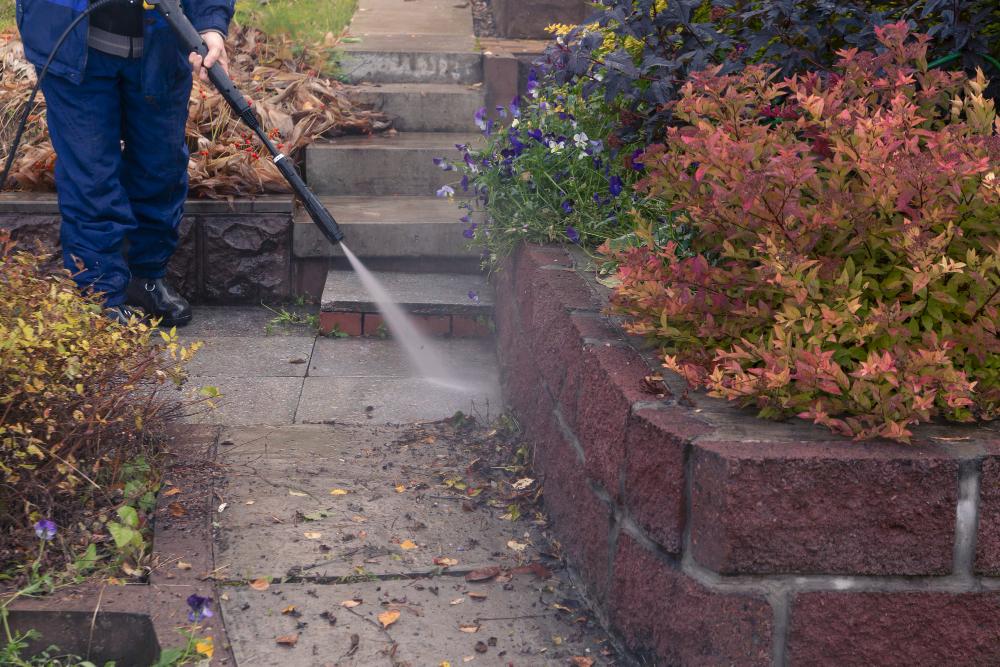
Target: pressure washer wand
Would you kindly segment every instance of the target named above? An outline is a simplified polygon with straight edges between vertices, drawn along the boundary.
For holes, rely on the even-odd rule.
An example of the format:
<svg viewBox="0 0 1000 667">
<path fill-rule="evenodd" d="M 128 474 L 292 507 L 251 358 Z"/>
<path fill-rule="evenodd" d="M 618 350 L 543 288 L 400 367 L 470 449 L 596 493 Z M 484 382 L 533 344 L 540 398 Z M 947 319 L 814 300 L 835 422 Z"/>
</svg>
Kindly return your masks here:
<svg viewBox="0 0 1000 667">
<path fill-rule="evenodd" d="M 339 244 L 344 238 L 344 234 L 333 217 L 302 179 L 291 160 L 279 151 L 263 129 L 250 104 L 237 88 L 220 63 L 216 62 L 208 71 L 208 78 L 239 117 L 259 138 L 272 156 L 274 163 L 302 202 L 310 217 L 332 244 Z M 179 0 L 146 0 L 145 5 L 153 7 L 160 13 L 176 34 L 184 48 L 204 56 L 208 53 L 208 48 L 201 36 L 182 11 Z"/>
</svg>

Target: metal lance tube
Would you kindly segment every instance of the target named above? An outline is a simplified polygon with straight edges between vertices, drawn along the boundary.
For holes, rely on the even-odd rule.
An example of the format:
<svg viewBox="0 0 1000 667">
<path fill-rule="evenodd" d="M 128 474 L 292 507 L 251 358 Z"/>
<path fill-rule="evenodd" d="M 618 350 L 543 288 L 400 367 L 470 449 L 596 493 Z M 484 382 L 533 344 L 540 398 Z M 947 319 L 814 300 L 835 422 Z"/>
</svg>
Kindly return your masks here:
<svg viewBox="0 0 1000 667">
<path fill-rule="evenodd" d="M 274 163 L 300 200 L 312 220 L 332 244 L 339 244 L 345 237 L 337 222 L 303 180 L 290 159 L 279 151 L 264 131 L 250 104 L 238 89 L 219 63 L 215 63 L 208 71 L 208 78 L 241 120 L 256 134 L 271 155 Z M 204 57 L 208 53 L 208 48 L 201 36 L 182 11 L 178 0 L 146 0 L 145 5 L 156 9 L 171 27 L 185 49 L 198 53 Z"/>
</svg>

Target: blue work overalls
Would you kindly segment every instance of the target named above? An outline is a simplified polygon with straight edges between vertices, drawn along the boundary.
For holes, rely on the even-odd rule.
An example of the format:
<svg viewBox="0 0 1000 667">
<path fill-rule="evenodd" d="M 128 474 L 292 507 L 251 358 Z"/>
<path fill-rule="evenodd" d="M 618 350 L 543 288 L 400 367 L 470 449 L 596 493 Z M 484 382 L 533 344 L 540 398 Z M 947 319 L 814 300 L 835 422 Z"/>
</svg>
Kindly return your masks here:
<svg viewBox="0 0 1000 667">
<path fill-rule="evenodd" d="M 144 18 L 144 51 L 141 58 L 120 58 L 87 47 L 88 21 L 84 20 L 60 49 L 41 88 L 47 102 L 47 121 L 56 155 L 55 179 L 62 218 L 61 239 L 64 263 L 80 285 L 104 293 L 107 306 L 123 304 L 130 277 L 162 278 L 177 244 L 177 231 L 187 193 L 188 152 L 184 132 L 191 86 L 191 69 L 172 32 L 159 14 L 149 9 Z M 51 52 L 56 40 L 88 4 L 87 0 L 17 0 L 16 17 L 28 60 L 40 68 Z M 233 12 L 233 0 L 193 0 L 184 3 L 185 12 L 198 30 L 226 31 Z M 125 238 L 129 243 L 127 260 L 122 253 Z"/>
</svg>

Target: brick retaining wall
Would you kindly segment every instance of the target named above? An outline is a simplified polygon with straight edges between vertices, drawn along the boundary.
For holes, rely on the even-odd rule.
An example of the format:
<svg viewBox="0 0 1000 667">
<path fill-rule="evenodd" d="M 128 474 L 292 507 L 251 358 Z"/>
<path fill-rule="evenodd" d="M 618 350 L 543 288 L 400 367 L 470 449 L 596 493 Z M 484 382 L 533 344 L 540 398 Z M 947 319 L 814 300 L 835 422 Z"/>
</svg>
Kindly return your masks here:
<svg viewBox="0 0 1000 667">
<path fill-rule="evenodd" d="M 664 371 L 666 388 L 650 387 L 644 378 L 660 370 L 657 359 L 605 317 L 606 291 L 580 268 L 586 261 L 563 248 L 527 246 L 510 258 L 497 276 L 497 329 L 505 394 L 534 447 L 535 465 L 545 484 L 545 502 L 557 534 L 609 626 L 630 649 L 661 664 L 678 665 L 863 665 L 1000 664 L 1000 431 L 995 426 L 920 428 L 915 446 L 847 441 L 806 423 L 768 423 L 723 402 L 685 391 L 683 383 Z"/>
<path fill-rule="evenodd" d="M 295 264 L 291 254 L 293 201 L 291 196 L 271 196 L 249 200 L 219 201 L 191 200 L 188 204 L 179 231 L 180 243 L 168 269 L 171 281 L 186 297 L 200 303 L 258 303 L 262 300 L 275 301 L 321 288 L 327 269 L 325 260 L 317 267 Z M 41 248 L 42 253 L 55 253 L 58 249 L 60 216 L 54 195 L 44 194 L 17 193 L 0 196 L 0 229 L 9 229 L 21 248 Z M 49 263 L 54 267 L 61 267 L 61 259 L 55 258 Z M 306 282 L 317 284 L 310 290 Z M 311 270 L 316 276 L 306 276 Z"/>
</svg>

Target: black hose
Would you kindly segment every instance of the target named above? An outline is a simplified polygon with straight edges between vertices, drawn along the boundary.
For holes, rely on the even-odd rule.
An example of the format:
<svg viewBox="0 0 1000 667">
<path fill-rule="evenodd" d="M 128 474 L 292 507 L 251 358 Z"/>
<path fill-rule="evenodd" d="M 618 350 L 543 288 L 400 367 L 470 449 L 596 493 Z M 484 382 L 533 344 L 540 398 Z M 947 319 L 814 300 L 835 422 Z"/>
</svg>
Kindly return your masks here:
<svg viewBox="0 0 1000 667">
<path fill-rule="evenodd" d="M 27 124 L 28 119 L 34 106 L 34 102 L 41 85 L 55 57 L 67 38 L 82 21 L 94 11 L 115 2 L 132 2 L 132 0 L 98 0 L 86 8 L 79 16 L 74 19 L 57 40 L 43 67 L 38 74 L 37 80 L 27 101 L 8 153 L 0 182 L 0 190 L 1 192 L 14 162 L 18 148 Z"/>
</svg>

